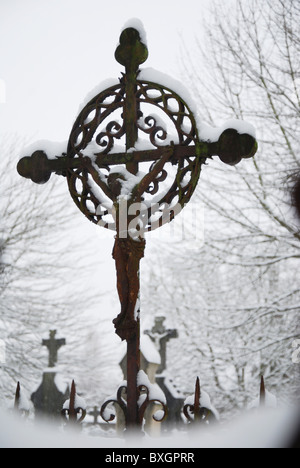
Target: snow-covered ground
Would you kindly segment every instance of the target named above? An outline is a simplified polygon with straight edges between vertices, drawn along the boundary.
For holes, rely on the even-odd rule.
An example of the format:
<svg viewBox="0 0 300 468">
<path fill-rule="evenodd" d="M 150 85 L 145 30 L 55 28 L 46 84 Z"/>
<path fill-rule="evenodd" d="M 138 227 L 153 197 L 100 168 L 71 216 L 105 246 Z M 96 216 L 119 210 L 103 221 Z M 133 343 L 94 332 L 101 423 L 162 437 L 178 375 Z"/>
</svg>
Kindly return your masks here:
<svg viewBox="0 0 300 468">
<path fill-rule="evenodd" d="M 0 448 L 7 448 L 122 448 L 206 448 L 289 448 L 299 427 L 299 419 L 300 413 L 298 409 L 267 409 L 242 415 L 237 419 L 224 425 L 206 428 L 201 430 L 173 433 L 169 436 L 158 438 L 151 438 L 147 436 L 137 439 L 133 438 L 129 440 L 103 437 L 90 437 L 77 431 L 71 432 L 49 426 L 33 425 L 32 421 L 25 421 L 9 413 L 1 412 L 0 419 Z"/>
</svg>

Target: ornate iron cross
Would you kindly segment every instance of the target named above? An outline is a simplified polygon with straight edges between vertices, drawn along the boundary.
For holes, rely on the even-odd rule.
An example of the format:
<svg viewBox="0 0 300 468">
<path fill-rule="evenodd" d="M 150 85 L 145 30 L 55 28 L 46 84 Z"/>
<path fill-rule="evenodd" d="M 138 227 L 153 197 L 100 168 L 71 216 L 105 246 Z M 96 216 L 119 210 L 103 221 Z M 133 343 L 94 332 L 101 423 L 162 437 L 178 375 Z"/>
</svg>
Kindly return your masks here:
<svg viewBox="0 0 300 468">
<path fill-rule="evenodd" d="M 114 58 L 126 68 L 118 84 L 104 90 L 90 101 L 79 114 L 71 131 L 66 152 L 50 160 L 42 149 L 20 160 L 18 167 L 19 174 L 37 183 L 46 183 L 53 172 L 66 176 L 71 197 L 84 215 L 93 222 L 116 232 L 113 254 L 116 263 L 118 292 L 122 311 L 114 321 L 116 332 L 128 345 L 127 360 L 128 376 L 125 412 L 127 427 L 136 427 L 142 425 L 141 410 L 138 401 L 143 386 L 138 386 L 140 329 L 139 292 L 139 266 L 145 250 L 144 233 L 172 220 L 175 216 L 189 201 L 197 185 L 202 165 L 209 158 L 217 154 L 224 163 L 236 164 L 243 158 L 253 157 L 257 148 L 256 140 L 248 134 L 239 134 L 235 129 L 227 129 L 216 142 L 200 141 L 195 118 L 188 104 L 175 92 L 165 85 L 141 79 L 140 65 L 145 62 L 149 51 L 135 28 L 127 28 L 122 33 Z"/>
</svg>

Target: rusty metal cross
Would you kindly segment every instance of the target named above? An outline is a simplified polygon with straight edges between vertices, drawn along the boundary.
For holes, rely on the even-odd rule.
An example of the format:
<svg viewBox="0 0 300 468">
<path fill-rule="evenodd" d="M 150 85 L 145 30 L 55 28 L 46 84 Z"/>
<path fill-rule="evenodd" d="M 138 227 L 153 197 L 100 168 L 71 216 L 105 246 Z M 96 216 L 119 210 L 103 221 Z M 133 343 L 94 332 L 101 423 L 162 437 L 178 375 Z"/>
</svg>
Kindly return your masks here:
<svg viewBox="0 0 300 468">
<path fill-rule="evenodd" d="M 70 135 L 66 152 L 50 160 L 42 149 L 21 159 L 18 164 L 19 174 L 37 183 L 46 183 L 54 172 L 67 178 L 70 193 L 77 206 L 88 219 L 99 225 L 116 231 L 115 243 L 113 254 L 116 263 L 118 292 L 122 311 L 114 321 L 117 335 L 127 342 L 127 402 L 122 404 L 125 415 L 127 428 L 142 426 L 139 398 L 145 386 L 138 385 L 139 366 L 140 324 L 139 295 L 140 288 L 139 267 L 145 248 L 144 233 L 172 220 L 189 201 L 197 185 L 202 166 L 208 158 L 217 155 L 223 162 L 233 165 L 254 155 L 257 149 L 256 140 L 248 133 L 241 134 L 233 128 L 227 128 L 216 141 L 202 141 L 199 136 L 195 117 L 188 104 L 174 91 L 163 84 L 142 79 L 140 67 L 148 58 L 148 50 L 136 28 L 127 28 L 122 32 L 115 56 L 116 60 L 126 69 L 118 83 L 102 91 L 87 103 L 76 119 Z M 121 149 L 117 148 L 116 142 L 121 145 Z"/>
</svg>

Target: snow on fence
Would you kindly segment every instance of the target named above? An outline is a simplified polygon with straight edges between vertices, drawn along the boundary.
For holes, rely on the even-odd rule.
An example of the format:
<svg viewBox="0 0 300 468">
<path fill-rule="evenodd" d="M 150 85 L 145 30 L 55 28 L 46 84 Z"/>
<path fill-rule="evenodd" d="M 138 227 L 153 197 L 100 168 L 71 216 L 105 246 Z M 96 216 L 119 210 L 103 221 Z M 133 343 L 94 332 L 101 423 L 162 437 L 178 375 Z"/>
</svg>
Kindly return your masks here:
<svg viewBox="0 0 300 468">
<path fill-rule="evenodd" d="M 112 436 L 121 434 L 117 429 L 119 424 L 117 410 L 108 408 L 109 404 L 117 405 L 117 398 L 121 398 L 126 406 L 126 389 L 127 381 L 124 382 L 122 388 L 124 392 L 105 401 L 101 408 L 95 406 L 92 408 L 88 408 L 84 399 L 77 394 L 75 383 L 73 379 L 69 398 L 65 402 L 59 412 L 61 416 L 62 425 L 76 427 L 82 427 L 86 429 L 94 429 L 99 428 L 101 433 L 106 433 Z M 196 381 L 195 394 L 187 397 L 182 408 L 182 430 L 186 430 L 188 426 L 194 427 L 199 426 L 205 426 L 216 423 L 220 421 L 220 416 L 218 412 L 211 402 L 211 397 L 201 389 L 199 376 Z M 141 407 L 148 398 L 153 404 L 152 412 L 145 415 L 144 424 L 146 428 L 146 418 L 152 418 L 157 422 L 161 422 L 167 416 L 166 399 L 162 391 L 157 385 L 150 384 L 149 380 L 145 373 L 141 371 L 139 378 L 139 386 L 152 390 L 148 393 L 142 394 L 138 403 Z M 31 403 L 22 390 L 18 381 L 13 402 L 9 409 L 25 418 L 33 419 L 34 412 Z M 259 395 L 247 408 L 249 410 L 269 408 L 277 408 L 277 402 L 276 397 L 266 390 L 263 376 L 261 380 Z M 173 428 L 169 425 L 166 430 L 171 432 Z M 163 409 L 157 408 L 162 401 Z"/>
<path fill-rule="evenodd" d="M 127 439 L 117 434 L 113 423 L 101 423 L 100 418 L 100 408 L 94 407 L 90 412 L 84 401 L 76 392 L 76 387 L 73 381 L 71 394 L 63 409 L 63 422 L 65 430 L 51 424 L 44 425 L 38 421 L 33 423 L 29 400 L 18 383 L 15 396 L 11 405 L 11 415 L 0 409 L 0 448 L 90 448 L 121 449 L 133 447 L 146 448 L 175 448 L 180 451 L 179 447 L 186 448 L 299 448 L 299 411 L 294 408 L 273 408 L 277 400 L 266 389 L 262 378 L 258 397 L 254 400 L 250 411 L 231 421 L 220 424 L 207 425 L 205 418 L 208 413 L 203 411 L 204 405 L 217 421 L 218 415 L 212 405 L 209 397 L 205 392 L 201 391 L 199 378 L 197 379 L 195 395 L 186 399 L 186 411 L 189 415 L 189 425 L 185 424 L 182 431 L 170 431 L 162 437 L 153 439 L 148 437 Z M 196 415 L 196 411 L 200 411 L 200 420 Z"/>
</svg>

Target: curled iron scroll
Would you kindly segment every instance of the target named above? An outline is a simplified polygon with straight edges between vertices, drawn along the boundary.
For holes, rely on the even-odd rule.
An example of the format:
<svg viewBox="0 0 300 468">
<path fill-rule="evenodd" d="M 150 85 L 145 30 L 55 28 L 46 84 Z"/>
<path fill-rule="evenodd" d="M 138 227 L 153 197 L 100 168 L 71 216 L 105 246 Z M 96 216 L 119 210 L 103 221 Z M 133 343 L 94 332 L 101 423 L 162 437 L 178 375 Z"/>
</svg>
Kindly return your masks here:
<svg viewBox="0 0 300 468">
<path fill-rule="evenodd" d="M 146 411 L 148 407 L 152 404 L 161 406 L 161 415 L 157 416 L 157 410 L 151 417 L 157 422 L 162 422 L 167 416 L 168 412 L 166 404 L 159 400 L 154 398 L 150 399 L 150 393 L 149 388 L 145 385 L 140 385 L 138 388 L 140 395 L 139 413 L 138 411 L 139 418 L 139 422 L 142 423 Z M 127 410 L 127 400 L 126 402 L 127 386 L 122 385 L 117 392 L 116 398 L 111 398 L 105 401 L 101 408 L 100 414 L 104 421 L 108 423 L 114 421 L 116 417 L 115 414 L 108 410 L 109 405 L 118 405 L 122 411 L 126 420 Z"/>
<path fill-rule="evenodd" d="M 116 399 L 112 398 L 105 401 L 105 402 L 102 406 L 100 412 L 100 414 L 103 420 L 108 423 L 114 421 L 116 417 L 115 414 L 114 414 L 110 412 L 108 416 L 107 414 L 107 410 L 108 406 L 113 404 L 113 405 L 117 404 L 119 406 L 123 413 L 126 419 L 127 404 L 126 400 L 122 397 L 123 393 L 127 394 L 127 386 L 120 386 L 118 390 Z"/>
<path fill-rule="evenodd" d="M 145 397 L 139 408 L 139 414 L 140 422 L 142 422 L 146 411 L 148 407 L 152 404 L 161 406 L 162 410 L 161 409 L 162 414 L 159 418 L 157 415 L 157 410 L 152 416 L 153 420 L 157 422 L 162 422 L 166 418 L 168 414 L 168 410 L 166 404 L 161 401 L 162 400 L 156 399 L 150 399 L 150 392 L 148 387 L 144 385 L 142 385 L 138 387 L 141 397 Z"/>
</svg>

